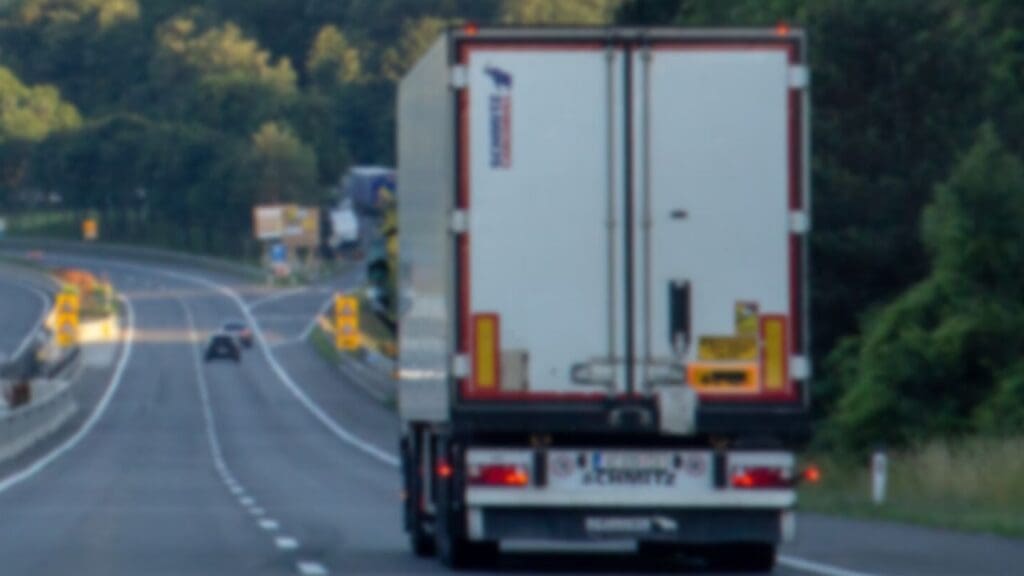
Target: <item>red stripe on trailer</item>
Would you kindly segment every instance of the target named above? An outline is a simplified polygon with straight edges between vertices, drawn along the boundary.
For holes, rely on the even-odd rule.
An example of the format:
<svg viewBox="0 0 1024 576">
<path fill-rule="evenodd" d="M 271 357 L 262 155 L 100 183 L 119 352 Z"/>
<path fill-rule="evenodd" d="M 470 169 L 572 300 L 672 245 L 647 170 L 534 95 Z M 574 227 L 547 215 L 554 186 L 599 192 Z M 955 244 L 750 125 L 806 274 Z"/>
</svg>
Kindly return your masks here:
<svg viewBox="0 0 1024 576">
<path fill-rule="evenodd" d="M 803 173 L 804 165 L 802 140 L 803 132 L 803 95 L 802 90 L 791 88 L 788 95 L 789 120 L 788 125 L 789 173 L 789 207 L 791 212 L 800 212 L 804 207 Z M 789 243 L 790 293 L 790 346 L 794 354 L 804 353 L 803 324 L 803 285 L 802 281 L 803 267 L 804 239 L 801 234 L 791 234 Z M 797 63 L 797 54 L 795 48 L 789 53 L 791 63 Z"/>
<path fill-rule="evenodd" d="M 541 51 L 597 51 L 606 49 L 610 45 L 615 45 L 615 42 L 606 43 L 596 42 L 561 42 L 554 41 L 543 43 L 539 43 L 535 41 L 518 41 L 514 39 L 501 42 L 480 41 L 463 39 L 460 48 L 460 62 L 466 65 L 468 53 L 477 50 L 508 52 L 517 52 L 526 50 Z"/>
<path fill-rule="evenodd" d="M 795 61 L 795 53 L 796 49 L 792 41 L 782 40 L 775 42 L 707 42 L 663 41 L 654 40 L 649 45 L 654 49 L 667 49 L 685 51 L 709 51 L 713 52 L 732 51 L 755 51 L 776 50 L 788 52 L 791 61 Z"/>
</svg>

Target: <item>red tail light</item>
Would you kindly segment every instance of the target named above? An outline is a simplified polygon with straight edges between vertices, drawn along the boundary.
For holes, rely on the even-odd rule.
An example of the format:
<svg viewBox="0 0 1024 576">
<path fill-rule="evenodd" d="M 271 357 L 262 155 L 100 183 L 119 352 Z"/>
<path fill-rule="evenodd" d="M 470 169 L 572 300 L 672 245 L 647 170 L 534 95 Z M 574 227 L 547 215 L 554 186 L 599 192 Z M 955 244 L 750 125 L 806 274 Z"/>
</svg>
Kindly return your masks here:
<svg viewBox="0 0 1024 576">
<path fill-rule="evenodd" d="M 447 461 L 441 460 L 436 465 L 435 472 L 438 477 L 443 478 L 450 478 L 453 474 L 454 471 L 452 467 Z"/>
<path fill-rule="evenodd" d="M 494 465 L 481 465 L 472 468 L 470 472 L 469 484 L 477 486 L 512 487 L 523 487 L 528 485 L 530 481 L 528 471 L 520 466 L 496 464 Z"/>
<path fill-rule="evenodd" d="M 815 465 L 812 464 L 806 468 L 803 472 L 802 477 L 803 481 L 810 484 L 816 484 L 820 482 L 822 477 L 820 469 Z"/>
<path fill-rule="evenodd" d="M 792 487 L 793 483 L 791 479 L 784 469 L 780 468 L 756 467 L 750 468 L 742 468 L 734 469 L 732 473 L 731 484 L 733 488 L 740 489 L 779 489 Z"/>
</svg>

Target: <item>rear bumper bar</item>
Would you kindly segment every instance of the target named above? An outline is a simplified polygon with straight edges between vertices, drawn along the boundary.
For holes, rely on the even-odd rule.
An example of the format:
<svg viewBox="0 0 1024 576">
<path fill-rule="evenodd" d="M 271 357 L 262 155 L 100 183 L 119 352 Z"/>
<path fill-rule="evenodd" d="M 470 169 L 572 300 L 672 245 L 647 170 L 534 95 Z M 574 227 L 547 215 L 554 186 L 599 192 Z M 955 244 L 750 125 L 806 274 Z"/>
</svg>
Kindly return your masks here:
<svg viewBox="0 0 1024 576">
<path fill-rule="evenodd" d="M 467 511 L 468 538 L 475 541 L 528 541 L 543 540 L 567 542 L 589 542 L 629 540 L 652 542 L 666 542 L 697 545 L 736 542 L 755 542 L 778 543 L 786 539 L 791 528 L 784 527 L 784 522 L 793 523 L 791 512 L 781 510 L 677 510 L 658 508 L 625 510 L 602 508 L 582 509 L 564 508 L 560 509 L 523 507 L 517 508 L 470 507 Z"/>
<path fill-rule="evenodd" d="M 648 435 L 659 435 L 658 409 L 653 398 L 580 401 L 518 402 L 514 401 L 462 402 L 456 407 L 452 420 L 456 433 L 470 434 L 493 433 L 548 433 Z M 783 439 L 788 443 L 804 443 L 810 436 L 810 421 L 808 411 L 801 405 L 702 404 L 697 411 L 697 434 L 728 436 L 767 436 Z"/>
</svg>

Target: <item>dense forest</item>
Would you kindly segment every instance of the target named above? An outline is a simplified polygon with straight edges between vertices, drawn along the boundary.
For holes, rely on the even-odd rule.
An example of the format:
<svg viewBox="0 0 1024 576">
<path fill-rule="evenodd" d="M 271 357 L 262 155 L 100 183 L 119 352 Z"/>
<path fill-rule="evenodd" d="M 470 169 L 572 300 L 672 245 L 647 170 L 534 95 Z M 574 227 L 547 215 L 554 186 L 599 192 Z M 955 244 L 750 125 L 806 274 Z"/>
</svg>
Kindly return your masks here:
<svg viewBox="0 0 1024 576">
<path fill-rule="evenodd" d="M 855 449 L 941 436 L 1024 431 L 1024 188 L 1024 4 L 1011 0 L 13 0 L 0 7 L 0 208 L 13 215 L 51 209 L 101 215 L 106 237 L 235 255 L 248 251 L 249 208 L 256 202 L 293 200 L 317 204 L 351 163 L 393 163 L 395 82 L 444 27 L 467 21 L 489 24 L 772 26 L 782 21 L 808 29 L 813 73 L 813 332 L 818 443 Z"/>
</svg>

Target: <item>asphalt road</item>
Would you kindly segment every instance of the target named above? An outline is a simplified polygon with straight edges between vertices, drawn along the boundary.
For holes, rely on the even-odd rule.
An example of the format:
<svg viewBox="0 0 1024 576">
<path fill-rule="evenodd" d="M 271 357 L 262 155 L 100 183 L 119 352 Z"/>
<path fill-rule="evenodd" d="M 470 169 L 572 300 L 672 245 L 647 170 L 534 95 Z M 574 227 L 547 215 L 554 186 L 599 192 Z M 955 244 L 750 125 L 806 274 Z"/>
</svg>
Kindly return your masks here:
<svg viewBox="0 0 1024 576">
<path fill-rule="evenodd" d="M 30 273 L 15 267 L 0 264 L 0 360 L 13 357 L 25 344 L 26 340 L 40 324 L 49 302 L 48 298 L 38 285 L 38 279 L 33 279 Z"/>
<path fill-rule="evenodd" d="M 0 481 L 0 565 L 4 574 L 136 575 L 141 574 L 400 574 L 445 573 L 436 562 L 416 559 L 408 552 L 400 521 L 399 477 L 392 463 L 398 436 L 396 416 L 300 343 L 311 313 L 322 307 L 330 289 L 275 295 L 242 289 L 240 301 L 210 282 L 232 282 L 209 274 L 198 283 L 175 272 L 79 260 L 83 264 L 104 269 L 128 299 L 134 322 L 131 344 L 112 373 L 107 404 L 100 400 L 97 415 L 59 448 L 60 455 L 15 483 Z M 786 547 L 778 574 L 841 576 L 895 574 L 1014 574 L 1024 563 L 1024 543 L 882 524 L 803 516 L 799 543 Z M 205 335 L 228 319 L 244 317 L 243 302 L 267 327 L 267 346 L 248 351 L 241 363 L 201 363 L 200 348 Z M 613 574 L 657 571 L 667 567 L 638 566 L 636 558 L 580 555 L 553 559 L 517 555 L 503 561 L 499 573 Z M 359 282 L 355 274 L 338 282 Z"/>
</svg>

